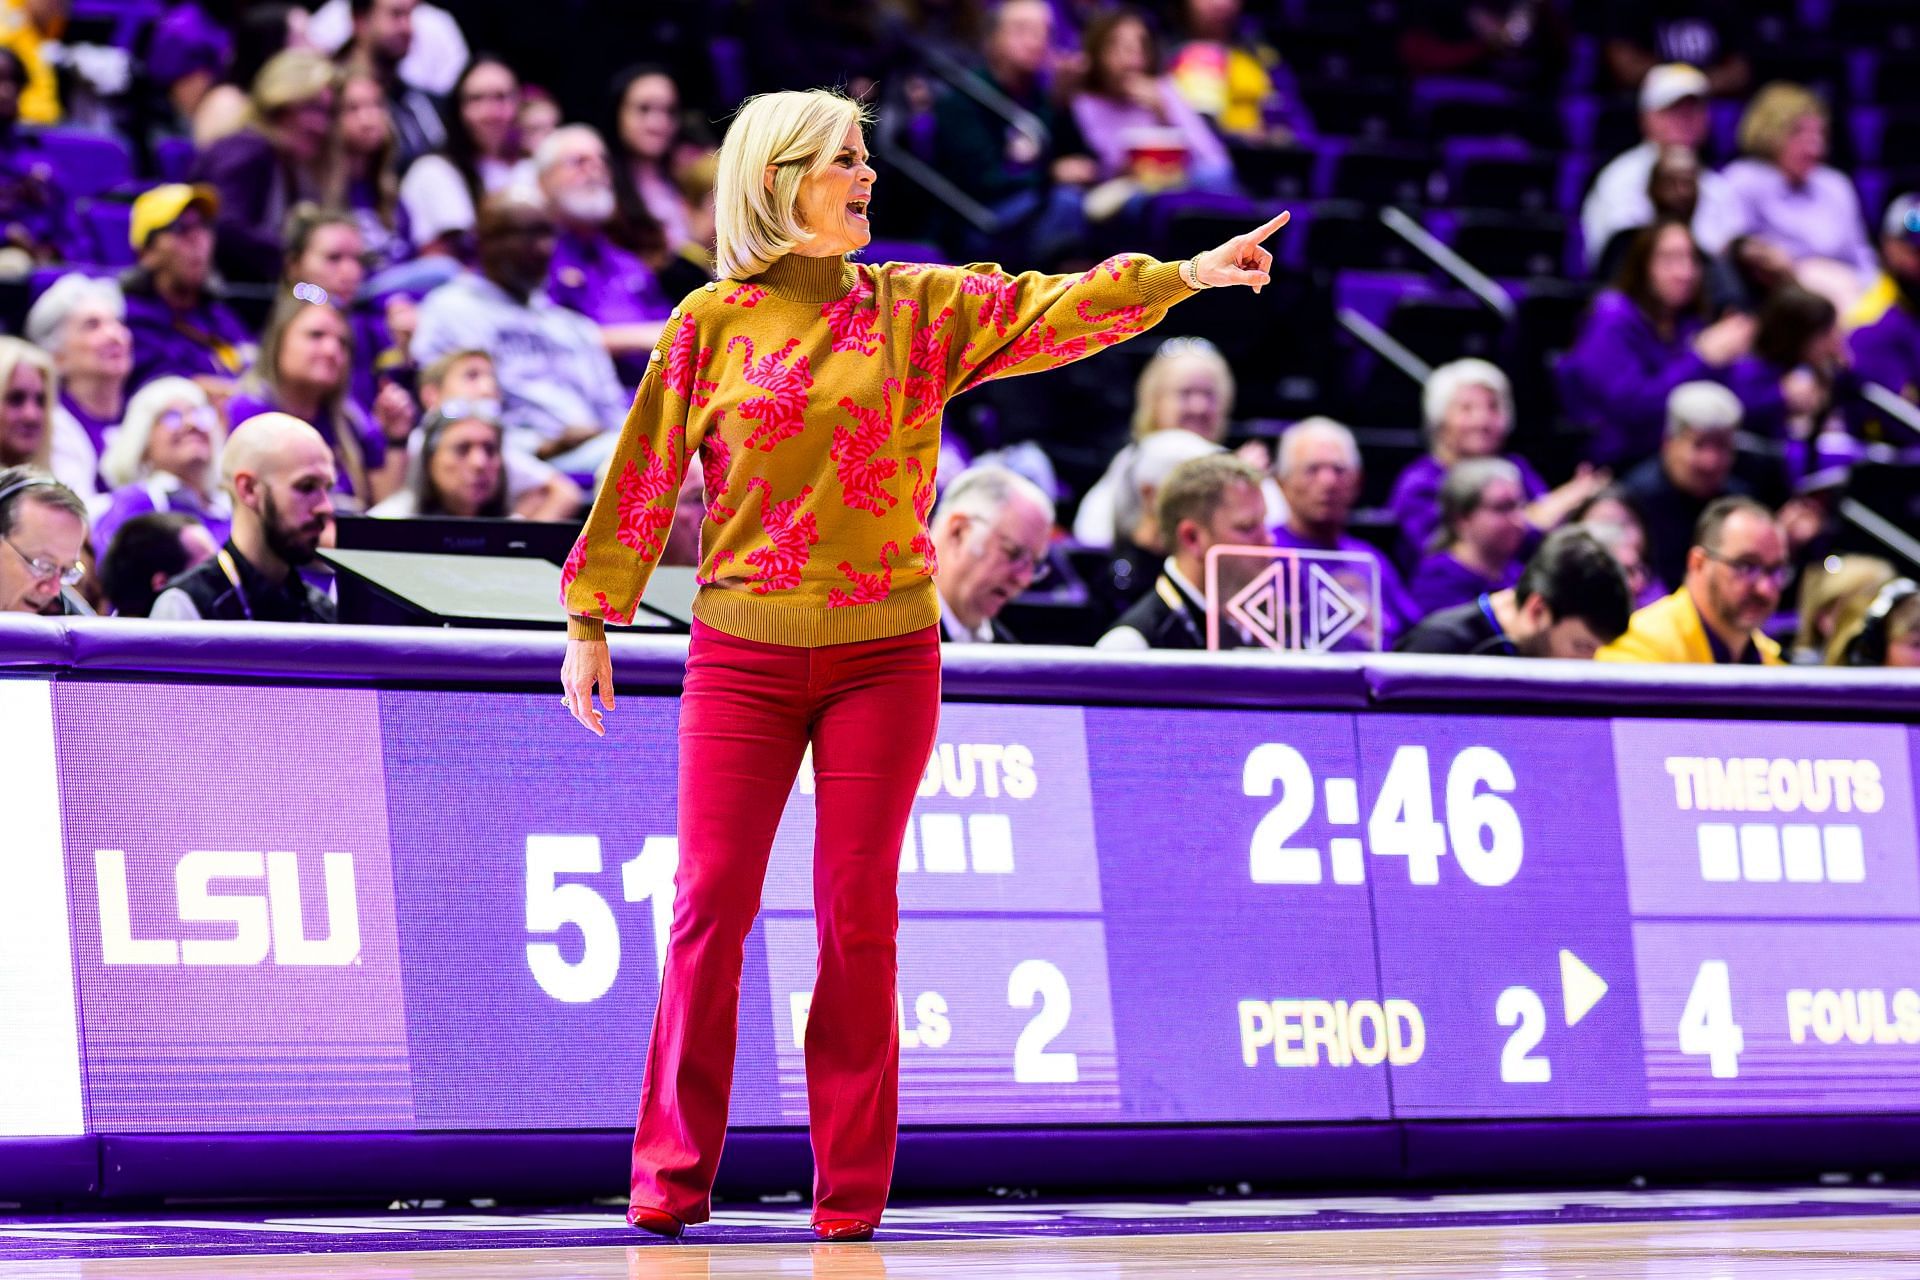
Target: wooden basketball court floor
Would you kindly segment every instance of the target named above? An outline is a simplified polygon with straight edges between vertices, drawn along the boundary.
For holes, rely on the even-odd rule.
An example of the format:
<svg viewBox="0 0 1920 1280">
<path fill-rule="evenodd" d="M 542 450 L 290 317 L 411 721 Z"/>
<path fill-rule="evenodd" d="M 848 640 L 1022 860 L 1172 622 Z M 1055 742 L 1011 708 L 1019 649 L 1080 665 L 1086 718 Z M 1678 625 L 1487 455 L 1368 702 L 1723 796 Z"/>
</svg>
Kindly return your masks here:
<svg viewBox="0 0 1920 1280">
<path fill-rule="evenodd" d="M 975 1206 L 910 1209 L 871 1245 L 818 1245 L 809 1240 L 801 1209 L 726 1212 L 683 1242 L 655 1242 L 626 1230 L 614 1212 L 319 1214 L 307 1217 L 0 1218 L 0 1277 L 24 1280 L 222 1280 L 231 1277 L 290 1280 L 728 1280 L 749 1277 L 939 1280 L 968 1276 L 1133 1280 L 1283 1278 L 1290 1280 L 1483 1280 L 1575 1276 L 1587 1280 L 1784 1280 L 1788 1278 L 1920 1280 L 1920 1191 L 1861 1187 L 1787 1190 L 1459 1196 Z"/>
</svg>

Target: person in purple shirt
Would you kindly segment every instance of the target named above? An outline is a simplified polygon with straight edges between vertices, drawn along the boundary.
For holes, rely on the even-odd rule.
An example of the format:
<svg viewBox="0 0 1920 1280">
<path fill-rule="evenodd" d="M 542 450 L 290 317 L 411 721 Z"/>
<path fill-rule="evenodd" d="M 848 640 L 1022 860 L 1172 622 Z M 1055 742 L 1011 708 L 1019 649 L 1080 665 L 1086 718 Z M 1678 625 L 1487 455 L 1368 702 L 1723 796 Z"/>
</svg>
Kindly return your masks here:
<svg viewBox="0 0 1920 1280">
<path fill-rule="evenodd" d="M 1673 388 L 1688 381 L 1724 380 L 1726 368 L 1751 349 L 1755 326 L 1751 317 L 1734 313 L 1708 326 L 1701 318 L 1705 269 L 1689 228 L 1682 222 L 1662 219 L 1631 243 L 1612 289 L 1599 295 L 1579 336 L 1556 368 L 1564 412 L 1591 433 L 1586 456 L 1597 464 L 1621 469 L 1657 453 L 1664 429 L 1666 398 Z"/>
<path fill-rule="evenodd" d="M 1314 417 L 1297 422 L 1284 433 L 1278 443 L 1276 469 L 1288 510 L 1286 521 L 1273 530 L 1275 546 L 1306 551 L 1334 551 L 1365 557 L 1371 566 L 1354 563 L 1350 572 L 1333 565 L 1323 565 L 1355 600 L 1370 602 L 1376 573 L 1383 616 L 1366 619 L 1333 647 L 1340 650 L 1389 649 L 1402 631 L 1418 620 L 1419 612 L 1391 561 L 1376 548 L 1345 532 L 1361 483 L 1361 454 L 1351 430 L 1330 418 Z"/>
<path fill-rule="evenodd" d="M 1822 101 L 1802 86 L 1777 81 L 1758 91 L 1741 121 L 1739 139 L 1743 157 L 1726 166 L 1722 174 L 1744 208 L 1743 234 L 1755 235 L 1783 249 L 1802 274 L 1816 260 L 1827 273 L 1836 272 L 1835 289 L 1848 296 L 1857 296 L 1878 266 L 1867 238 L 1857 192 L 1846 175 L 1824 164 L 1828 145 L 1828 112 Z"/>
<path fill-rule="evenodd" d="M 51 357 L 60 383 L 53 417 L 55 474 L 70 487 L 88 499 L 101 490 L 99 463 L 110 433 L 118 428 L 123 414 L 132 362 L 132 337 L 124 322 L 126 302 L 115 282 L 74 272 L 56 278 L 29 310 L 25 327 L 27 338 Z"/>
<path fill-rule="evenodd" d="M 408 217 L 398 198 L 399 184 L 395 124 L 385 89 L 369 67 L 349 66 L 342 82 L 338 129 L 339 166 L 327 202 L 351 210 L 359 224 L 366 247 L 368 271 L 377 274 L 404 263 L 413 255 Z"/>
<path fill-rule="evenodd" d="M 654 274 L 637 256 L 615 244 L 606 231 L 618 207 L 605 144 L 593 129 L 580 125 L 561 126 L 541 142 L 532 159 L 539 185 L 556 228 L 555 248 L 547 280 L 547 293 L 552 302 L 583 314 L 599 326 L 604 342 L 625 382 L 638 383 L 672 309 Z"/>
<path fill-rule="evenodd" d="M 1500 368 L 1482 359 L 1462 359 L 1439 367 L 1430 374 L 1423 389 L 1423 417 L 1430 452 L 1405 468 L 1395 482 L 1388 504 L 1402 532 L 1395 558 L 1404 570 L 1419 564 L 1440 524 L 1439 490 L 1448 468 L 1467 458 L 1500 456 L 1513 426 L 1513 400 L 1510 381 Z M 1518 455 L 1505 455 L 1519 471 L 1527 502 L 1526 517 L 1532 528 L 1543 533 L 1561 525 L 1571 511 L 1607 485 L 1609 473 L 1582 464 L 1572 479 L 1552 491 L 1527 461 Z"/>
<path fill-rule="evenodd" d="M 1464 459 L 1450 468 L 1441 486 L 1442 531 L 1438 533 L 1431 553 L 1423 560 L 1410 581 L 1409 592 L 1423 615 L 1476 600 L 1481 594 L 1502 591 L 1518 582 L 1523 565 L 1522 550 L 1528 536 L 1522 475 L 1515 463 L 1497 456 Z"/>
<path fill-rule="evenodd" d="M 312 426 L 335 452 L 338 489 L 364 508 L 382 500 L 405 484 L 406 439 L 419 417 L 410 393 L 395 383 L 387 384 L 376 398 L 371 415 L 359 409 L 348 394 L 352 360 L 352 332 L 345 314 L 330 302 L 287 293 L 277 302 L 262 341 L 261 358 L 229 407 L 229 418 L 236 429 L 251 418 L 270 411 L 288 414 Z"/>
<path fill-rule="evenodd" d="M 1893 200 L 1883 221 L 1881 248 L 1884 274 L 1848 319 L 1852 327 L 1850 346 L 1855 371 L 1860 378 L 1880 385 L 1910 400 L 1920 400 L 1920 195 L 1906 194 Z"/>
<path fill-rule="evenodd" d="M 288 209 L 299 200 L 323 198 L 334 147 L 334 112 L 339 74 L 330 60 L 311 50 L 289 48 L 269 59 L 251 85 L 249 124 L 217 140 L 196 156 L 191 177 L 212 187 L 219 196 L 217 255 L 223 275 L 234 281 L 265 282 L 277 279 L 283 254 L 278 232 Z"/>
<path fill-rule="evenodd" d="M 1779 288 L 1761 308 L 1752 353 L 1732 365 L 1725 380 L 1743 405 L 1745 430 L 1779 441 L 1802 441 L 1817 432 L 1837 402 L 1850 398 L 1857 383 L 1845 362 L 1837 311 L 1830 300 L 1794 284 Z"/>
<path fill-rule="evenodd" d="M 109 547 L 116 530 L 129 519 L 151 512 L 181 512 L 192 516 L 207 529 L 216 547 L 228 539 L 232 503 L 219 481 L 219 457 L 225 434 L 218 414 L 204 390 L 188 379 L 168 376 L 145 385 L 129 402 L 123 425 L 108 444 L 100 466 L 111 488 L 111 502 L 93 526 L 97 546 Z"/>
<path fill-rule="evenodd" d="M 284 231 L 287 256 L 283 282 L 289 290 L 316 287 L 347 315 L 352 332 L 352 373 L 349 390 L 353 401 L 363 412 L 371 413 L 384 384 L 403 378 L 408 361 L 405 351 L 396 344 L 388 324 L 385 307 L 376 307 L 361 297 L 367 274 L 367 251 L 361 221 L 352 213 L 302 203 L 290 211 Z"/>
<path fill-rule="evenodd" d="M 210 291 L 214 236 L 212 224 L 219 200 L 209 188 L 169 183 L 143 193 L 133 203 L 130 239 L 140 264 L 122 278 L 127 324 L 134 341 L 133 388 L 161 376 L 176 375 L 199 380 L 216 398 L 230 394 L 234 381 L 251 363 L 255 347 L 246 325 Z"/>
<path fill-rule="evenodd" d="M 45 154 L 39 134 L 19 129 L 19 99 L 28 77 L 20 58 L 12 50 L 0 47 L 0 248 L 20 251 L 36 265 L 87 256 L 78 252 L 82 235 L 72 216 L 70 202 L 50 157 Z"/>
</svg>

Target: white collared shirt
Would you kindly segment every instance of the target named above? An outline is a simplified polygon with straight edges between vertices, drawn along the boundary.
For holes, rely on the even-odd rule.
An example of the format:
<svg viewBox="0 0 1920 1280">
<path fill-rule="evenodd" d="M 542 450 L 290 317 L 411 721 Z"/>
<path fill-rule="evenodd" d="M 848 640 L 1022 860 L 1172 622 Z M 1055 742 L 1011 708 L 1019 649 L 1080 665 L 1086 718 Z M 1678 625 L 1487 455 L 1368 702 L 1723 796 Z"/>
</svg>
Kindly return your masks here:
<svg viewBox="0 0 1920 1280">
<path fill-rule="evenodd" d="M 943 641 L 950 643 L 993 643 L 996 639 L 990 619 L 983 619 L 978 627 L 970 630 L 958 618 L 949 607 L 943 595 L 936 591 L 940 606 Z"/>
</svg>

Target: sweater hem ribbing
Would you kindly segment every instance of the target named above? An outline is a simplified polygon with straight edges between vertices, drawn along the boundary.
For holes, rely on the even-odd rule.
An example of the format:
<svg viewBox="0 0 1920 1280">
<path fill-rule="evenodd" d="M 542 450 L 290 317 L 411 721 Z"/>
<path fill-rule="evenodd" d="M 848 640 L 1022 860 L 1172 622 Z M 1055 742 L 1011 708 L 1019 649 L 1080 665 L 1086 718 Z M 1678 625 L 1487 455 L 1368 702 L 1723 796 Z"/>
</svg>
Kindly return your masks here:
<svg viewBox="0 0 1920 1280">
<path fill-rule="evenodd" d="M 704 586 L 695 597 L 692 613 L 703 623 L 736 638 L 762 643 L 804 648 L 814 648 L 884 639 L 924 629 L 939 622 L 939 606 L 932 580 L 925 579 L 875 604 L 838 608 L 788 604 L 736 590 Z"/>
</svg>

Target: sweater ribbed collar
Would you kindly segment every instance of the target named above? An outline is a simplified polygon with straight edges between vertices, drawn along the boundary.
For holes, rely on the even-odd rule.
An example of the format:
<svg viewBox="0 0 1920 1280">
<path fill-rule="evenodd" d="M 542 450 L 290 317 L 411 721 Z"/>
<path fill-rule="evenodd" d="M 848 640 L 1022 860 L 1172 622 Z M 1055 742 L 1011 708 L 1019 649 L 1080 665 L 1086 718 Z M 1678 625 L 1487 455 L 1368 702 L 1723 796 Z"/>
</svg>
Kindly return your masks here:
<svg viewBox="0 0 1920 1280">
<path fill-rule="evenodd" d="M 750 282 L 762 286 L 776 296 L 799 302 L 824 303 L 837 300 L 852 290 L 855 282 L 855 269 L 844 257 L 812 257 L 789 253 L 774 261 L 764 272 L 752 278 Z"/>
</svg>

